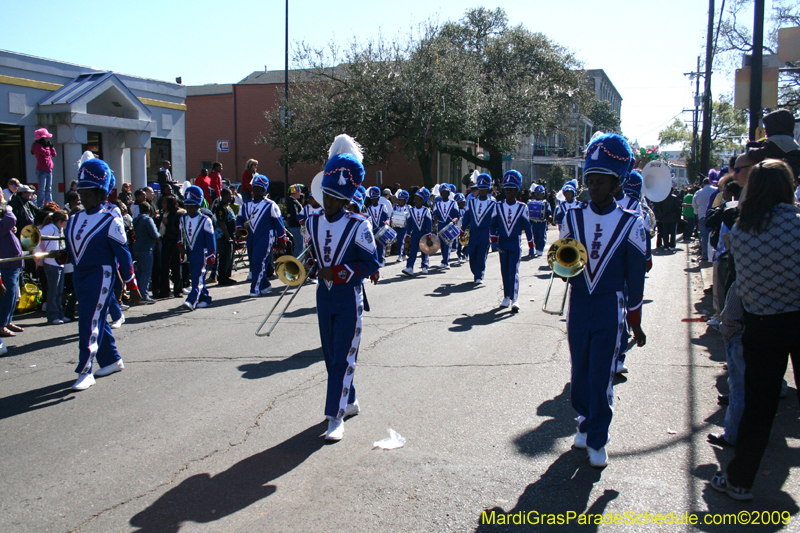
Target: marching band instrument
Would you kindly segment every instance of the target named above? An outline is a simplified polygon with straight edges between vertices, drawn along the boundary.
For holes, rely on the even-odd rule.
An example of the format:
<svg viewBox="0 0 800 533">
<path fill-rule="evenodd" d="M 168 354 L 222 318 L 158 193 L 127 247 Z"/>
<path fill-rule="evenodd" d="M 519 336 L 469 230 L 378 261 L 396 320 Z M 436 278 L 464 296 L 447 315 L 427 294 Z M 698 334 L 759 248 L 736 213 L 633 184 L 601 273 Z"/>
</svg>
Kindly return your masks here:
<svg viewBox="0 0 800 533">
<path fill-rule="evenodd" d="M 545 313 L 556 315 L 563 315 L 569 290 L 569 285 L 566 286 L 560 309 L 557 311 L 552 311 L 547 309 L 554 278 L 556 275 L 562 278 L 570 278 L 576 276 L 582 272 L 588 262 L 588 253 L 584 245 L 575 239 L 569 238 L 564 238 L 556 241 L 550 246 L 547 255 L 547 261 L 553 272 L 551 276 L 544 303 L 542 309 Z"/>
<path fill-rule="evenodd" d="M 68 251 L 61 249 L 63 250 L 56 250 L 49 252 L 38 252 L 27 254 L 23 254 L 22 256 L 9 258 L 0 259 L 0 264 L 13 262 L 23 260 L 41 260 L 51 258 L 56 260 L 59 264 L 63 265 L 67 263 L 69 258 Z"/>
<path fill-rule="evenodd" d="M 470 230 L 468 229 L 463 232 L 463 233 L 464 234 L 459 236 L 459 243 L 463 246 L 461 247 L 465 247 L 468 245 L 470 237 Z"/>
<path fill-rule="evenodd" d="M 30 251 L 36 248 L 41 241 L 46 241 L 65 240 L 63 236 L 58 237 L 54 236 L 42 236 L 40 231 L 35 225 L 27 225 L 20 231 L 20 243 L 23 249 Z"/>
<path fill-rule="evenodd" d="M 240 239 L 245 239 L 249 236 L 249 232 L 247 229 L 243 228 L 237 228 L 235 234 L 236 237 Z"/>
<path fill-rule="evenodd" d="M 396 228 L 405 228 L 407 219 L 407 213 L 400 211 L 393 211 L 391 218 L 391 225 Z"/>
<path fill-rule="evenodd" d="M 654 202 L 660 202 L 666 199 L 670 194 L 672 187 L 672 174 L 670 169 L 666 162 L 659 160 L 655 160 L 647 163 L 642 171 L 642 195 Z"/>
<path fill-rule="evenodd" d="M 306 247 L 298 258 L 288 255 L 281 256 L 275 262 L 275 273 L 286 286 L 286 287 L 271 309 L 255 332 L 256 337 L 269 336 L 288 309 L 292 302 L 308 279 L 308 273 L 305 266 L 302 261 L 311 251 L 311 245 Z M 290 288 L 296 286 L 298 287 L 270 327 L 265 333 L 261 333 L 261 330 L 270 318 L 277 307 Z"/>
<path fill-rule="evenodd" d="M 655 214 L 653 210 L 646 204 L 641 204 L 645 210 L 647 215 L 650 228 L 650 233 L 651 237 L 655 236 L 657 223 L 657 219 Z"/>
<path fill-rule="evenodd" d="M 390 246 L 396 240 L 397 236 L 397 232 L 389 226 L 383 226 L 375 235 L 375 239 L 376 243 L 386 248 Z"/>
<path fill-rule="evenodd" d="M 422 237 L 419 242 L 419 247 L 422 252 L 427 255 L 432 255 L 439 251 L 441 244 L 438 236 L 434 234 L 430 234 Z M 431 245 L 426 244 L 428 239 L 430 239 L 432 243 Z"/>
<path fill-rule="evenodd" d="M 459 237 L 460 231 L 456 224 L 451 222 L 444 226 L 438 233 L 439 240 L 449 246 L 455 239 Z"/>
</svg>

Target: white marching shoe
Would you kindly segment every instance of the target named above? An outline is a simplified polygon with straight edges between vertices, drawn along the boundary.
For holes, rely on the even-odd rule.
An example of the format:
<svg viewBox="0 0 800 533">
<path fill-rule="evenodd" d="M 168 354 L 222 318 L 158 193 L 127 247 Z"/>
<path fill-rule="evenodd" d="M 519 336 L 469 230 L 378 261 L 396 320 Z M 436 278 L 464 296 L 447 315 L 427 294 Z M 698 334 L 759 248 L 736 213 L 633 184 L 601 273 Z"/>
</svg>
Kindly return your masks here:
<svg viewBox="0 0 800 533">
<path fill-rule="evenodd" d="M 344 423 L 342 418 L 331 418 L 328 422 L 328 429 L 325 436 L 325 440 L 330 441 L 339 441 L 343 438 L 344 428 Z"/>
<path fill-rule="evenodd" d="M 615 373 L 618 374 L 624 374 L 629 372 L 628 368 L 622 360 L 617 360 L 615 366 Z"/>
<path fill-rule="evenodd" d="M 501 308 L 508 308 L 511 302 L 509 298 L 507 297 L 505 297 L 502 301 L 500 305 Z"/>
<path fill-rule="evenodd" d="M 194 308 L 190 302 L 186 301 L 182 304 L 182 306 L 190 311 L 193 311 L 194 309 Z"/>
<path fill-rule="evenodd" d="M 587 440 L 588 434 L 579 431 L 575 436 L 573 446 L 579 449 L 587 449 Z"/>
<path fill-rule="evenodd" d="M 516 300 L 513 300 L 511 303 L 511 308 L 512 312 L 516 313 L 519 312 L 520 307 Z"/>
<path fill-rule="evenodd" d="M 100 368 L 95 374 L 96 377 L 100 377 L 107 376 L 116 372 L 118 372 L 124 369 L 124 364 L 122 358 L 113 363 L 104 367 Z"/>
<path fill-rule="evenodd" d="M 587 446 L 589 461 L 591 466 L 597 468 L 601 468 L 607 466 L 608 462 L 608 456 L 606 450 L 604 446 L 597 450 Z"/>
<path fill-rule="evenodd" d="M 343 418 L 354 416 L 360 414 L 360 408 L 357 398 L 355 402 L 346 406 Z"/>
<path fill-rule="evenodd" d="M 96 383 L 94 376 L 90 372 L 85 374 L 81 374 L 77 380 L 72 386 L 72 390 L 78 390 L 78 391 L 87 389 Z"/>
<path fill-rule="evenodd" d="M 118 329 L 124 324 L 125 320 L 125 318 L 123 314 L 120 319 L 111 323 L 110 328 L 113 329 Z"/>
<path fill-rule="evenodd" d="M 428 274 L 428 268 L 422 268 L 421 271 L 422 274 Z"/>
<path fill-rule="evenodd" d="M 409 276 L 414 276 L 414 272 L 412 268 L 409 268 L 407 267 L 403 269 L 402 268 L 401 272 L 406 275 Z"/>
</svg>

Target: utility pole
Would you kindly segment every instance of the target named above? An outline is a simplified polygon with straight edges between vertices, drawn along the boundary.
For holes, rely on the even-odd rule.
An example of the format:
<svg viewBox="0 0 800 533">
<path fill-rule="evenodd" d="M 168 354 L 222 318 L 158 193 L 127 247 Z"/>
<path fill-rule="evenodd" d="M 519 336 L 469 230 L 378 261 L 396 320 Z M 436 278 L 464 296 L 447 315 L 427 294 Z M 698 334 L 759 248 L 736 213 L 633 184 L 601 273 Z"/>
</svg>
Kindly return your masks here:
<svg viewBox="0 0 800 533">
<path fill-rule="evenodd" d="M 284 83 L 285 108 L 284 119 L 290 124 L 290 120 L 288 104 L 289 92 L 289 82 L 288 78 L 289 64 L 289 38 L 288 34 L 289 26 L 289 0 L 286 0 L 285 5 L 285 60 Z M 289 176 L 289 168 L 288 161 L 284 161 L 284 174 L 283 197 L 284 204 L 286 201 Z"/>
<path fill-rule="evenodd" d="M 700 171 L 703 175 L 707 175 L 710 165 L 711 135 L 712 110 L 711 101 L 711 77 L 714 51 L 713 46 L 714 4 L 714 0 L 709 0 L 708 23 L 706 53 L 705 73 L 703 103 L 703 124 L 701 144 Z"/>
<path fill-rule="evenodd" d="M 751 66 L 750 95 L 750 113 L 749 140 L 756 140 L 756 131 L 759 125 L 763 113 L 762 102 L 763 52 L 763 30 L 764 22 L 765 0 L 755 0 L 755 7 L 753 41 L 753 50 Z"/>
<path fill-rule="evenodd" d="M 700 70 L 700 63 L 701 59 L 699 55 L 697 58 L 697 66 L 695 71 L 683 74 L 695 80 L 694 107 L 693 109 L 684 109 L 683 112 L 692 112 L 692 138 L 690 156 L 691 165 L 687 166 L 687 170 L 693 170 L 692 174 L 689 178 L 691 182 L 695 182 L 697 169 L 698 143 L 698 135 L 700 112 L 700 104 L 701 100 L 700 87 L 700 78 L 704 75 Z"/>
</svg>

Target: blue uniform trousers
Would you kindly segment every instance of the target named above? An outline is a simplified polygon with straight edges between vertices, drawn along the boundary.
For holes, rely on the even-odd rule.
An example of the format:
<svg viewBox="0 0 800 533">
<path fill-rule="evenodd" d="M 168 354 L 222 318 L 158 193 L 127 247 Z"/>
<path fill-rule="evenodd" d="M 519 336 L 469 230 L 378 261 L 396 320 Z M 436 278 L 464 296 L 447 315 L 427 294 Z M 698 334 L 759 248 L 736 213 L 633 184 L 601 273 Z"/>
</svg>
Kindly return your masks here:
<svg viewBox="0 0 800 533">
<path fill-rule="evenodd" d="M 458 238 L 455 242 L 455 247 L 458 260 L 465 256 L 465 253 L 464 248 L 461 244 Z"/>
<path fill-rule="evenodd" d="M 532 231 L 534 240 L 535 248 L 539 255 L 543 255 L 544 250 L 546 245 L 546 240 L 548 223 L 545 221 L 538 222 L 536 221 L 531 221 Z"/>
<path fill-rule="evenodd" d="M 419 250 L 419 242 L 425 234 L 411 231 L 410 242 L 408 254 L 407 267 L 413 269 Z M 429 267 L 429 257 L 427 254 L 421 253 L 421 268 L 426 269 Z"/>
<path fill-rule="evenodd" d="M 326 287 L 319 287 L 317 293 L 317 311 L 321 342 L 328 377 L 325 415 L 329 417 L 341 418 L 347 405 L 356 402 L 356 393 L 353 380 L 362 331 L 363 299 L 363 288 L 360 284 L 356 286 L 335 287 L 333 291 L 328 291 Z"/>
<path fill-rule="evenodd" d="M 620 340 L 624 326 L 624 298 L 621 292 L 590 295 L 573 292 L 571 294 L 568 315 L 568 340 L 570 348 L 572 368 L 571 375 L 571 402 L 579 417 L 579 431 L 587 434 L 587 443 L 590 448 L 599 449 L 607 443 L 609 436 L 608 432 L 613 413 L 613 378 Z"/>
<path fill-rule="evenodd" d="M 261 242 L 253 242 L 253 251 L 251 259 L 251 284 L 250 293 L 253 294 L 259 293 L 263 290 L 272 287 L 269 279 L 272 260 L 272 250 L 274 238 L 271 234 L 268 239 L 262 239 Z"/>
<path fill-rule="evenodd" d="M 189 268 L 191 280 L 191 289 L 186 300 L 194 309 L 199 301 L 212 303 L 212 298 L 209 293 L 205 280 L 206 279 L 207 267 L 205 254 L 205 250 L 190 251 L 187 254 L 189 262 Z"/>
<path fill-rule="evenodd" d="M 73 273 L 73 283 L 79 306 L 79 360 L 76 372 L 80 374 L 85 373 L 91 373 L 93 360 L 96 356 L 100 368 L 110 365 L 121 358 L 116 347 L 112 331 L 106 317 L 109 312 L 109 302 L 114 299 L 113 290 L 116 278 L 116 268 L 108 265 L 80 268 L 76 267 Z"/>
<path fill-rule="evenodd" d="M 396 240 L 397 244 L 397 252 L 398 256 L 403 256 L 405 251 L 404 249 L 405 243 L 404 243 L 406 232 L 405 227 L 400 228 L 394 227 L 395 231 L 397 232 L 397 236 Z"/>
<path fill-rule="evenodd" d="M 499 249 L 499 255 L 501 272 L 504 290 L 504 297 L 510 298 L 513 302 L 517 300 L 519 285 L 519 268 L 521 256 L 521 251 L 518 246 L 514 249 Z"/>
<path fill-rule="evenodd" d="M 627 317 L 627 304 L 628 300 L 627 287 L 627 282 L 623 288 L 623 295 L 625 304 L 623 309 L 624 317 L 624 328 L 620 336 L 617 360 L 624 363 L 626 359 L 626 354 L 628 346 L 628 342 L 630 337 L 630 328 Z"/>
<path fill-rule="evenodd" d="M 470 268 L 475 280 L 483 279 L 485 275 L 486 263 L 489 251 L 490 239 L 488 230 L 479 231 L 471 230 L 470 240 L 466 248 L 466 253 L 469 258 Z"/>
<path fill-rule="evenodd" d="M 123 315 L 120 304 L 116 297 L 116 293 L 122 290 L 122 285 L 115 269 L 113 275 L 115 279 L 110 303 L 109 304 L 109 314 L 113 322 L 115 322 L 121 319 Z"/>
<path fill-rule="evenodd" d="M 449 245 L 443 241 L 441 241 L 441 248 L 440 248 L 442 255 L 442 265 L 449 265 L 450 255 L 452 243 Z"/>
</svg>

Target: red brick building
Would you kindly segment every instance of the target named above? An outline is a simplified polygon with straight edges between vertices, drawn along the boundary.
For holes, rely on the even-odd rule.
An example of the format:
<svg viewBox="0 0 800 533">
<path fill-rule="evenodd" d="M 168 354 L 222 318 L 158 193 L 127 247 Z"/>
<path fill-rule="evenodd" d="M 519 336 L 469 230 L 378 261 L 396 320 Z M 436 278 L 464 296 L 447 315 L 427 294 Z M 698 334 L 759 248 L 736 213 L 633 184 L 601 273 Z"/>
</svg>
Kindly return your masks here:
<svg viewBox="0 0 800 533">
<path fill-rule="evenodd" d="M 259 160 L 259 172 L 267 176 L 272 183 L 283 183 L 284 169 L 278 163 L 281 152 L 266 144 L 256 144 L 256 139 L 268 127 L 264 112 L 276 108 L 283 91 L 283 71 L 254 72 L 236 84 L 216 84 L 187 87 L 186 106 L 186 156 L 187 178 L 192 179 L 204 168 L 209 168 L 216 159 L 223 165 L 222 177 L 234 183 L 240 182 L 247 159 Z M 423 184 L 422 175 L 417 162 L 408 160 L 402 153 L 397 153 L 388 165 L 367 167 L 364 185 L 368 187 L 377 184 L 377 175 L 381 173 L 381 185 L 388 188 L 398 182 L 403 189 Z M 289 170 L 289 184 L 298 183 L 310 185 L 312 178 L 323 168 L 312 165 L 297 165 Z M 217 144 L 219 140 L 228 141 L 229 151 L 216 153 Z"/>
</svg>

